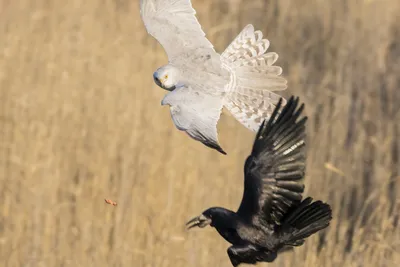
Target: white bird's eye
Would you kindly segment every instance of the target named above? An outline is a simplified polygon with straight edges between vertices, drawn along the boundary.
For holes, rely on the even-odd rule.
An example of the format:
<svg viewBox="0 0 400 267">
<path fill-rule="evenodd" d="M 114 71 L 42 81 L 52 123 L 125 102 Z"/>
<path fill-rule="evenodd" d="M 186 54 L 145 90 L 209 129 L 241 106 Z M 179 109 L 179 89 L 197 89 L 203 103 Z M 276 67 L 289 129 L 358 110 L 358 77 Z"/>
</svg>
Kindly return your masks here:
<svg viewBox="0 0 400 267">
<path fill-rule="evenodd" d="M 168 75 L 166 75 L 165 74 L 164 79 L 168 79 Z"/>
</svg>

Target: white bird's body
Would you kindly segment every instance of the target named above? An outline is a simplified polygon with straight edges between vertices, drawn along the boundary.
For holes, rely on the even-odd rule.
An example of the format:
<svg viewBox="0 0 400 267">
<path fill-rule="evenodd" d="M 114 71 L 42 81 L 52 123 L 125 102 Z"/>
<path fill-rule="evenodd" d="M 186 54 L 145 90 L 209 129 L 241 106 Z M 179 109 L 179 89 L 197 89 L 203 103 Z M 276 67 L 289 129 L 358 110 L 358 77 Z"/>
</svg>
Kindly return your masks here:
<svg viewBox="0 0 400 267">
<path fill-rule="evenodd" d="M 273 92 L 286 89 L 288 82 L 281 76 L 282 68 L 273 65 L 278 58 L 277 54 L 272 52 L 266 53 L 269 46 L 269 40 L 265 39 L 260 31 L 255 31 L 252 25 L 247 25 L 226 49 L 222 54 L 218 54 L 205 36 L 195 16 L 195 11 L 191 5 L 190 0 L 140 0 L 141 15 L 147 30 L 164 48 L 168 56 L 169 64 L 161 67 L 153 74 L 155 82 L 161 87 L 172 92 L 166 95 L 162 101 L 162 105 L 169 105 L 172 118 L 177 128 L 186 132 L 194 139 L 225 154 L 218 142 L 217 125 L 222 108 L 226 107 L 229 111 L 239 122 L 252 131 L 256 132 L 264 119 L 268 119 L 281 97 Z"/>
</svg>

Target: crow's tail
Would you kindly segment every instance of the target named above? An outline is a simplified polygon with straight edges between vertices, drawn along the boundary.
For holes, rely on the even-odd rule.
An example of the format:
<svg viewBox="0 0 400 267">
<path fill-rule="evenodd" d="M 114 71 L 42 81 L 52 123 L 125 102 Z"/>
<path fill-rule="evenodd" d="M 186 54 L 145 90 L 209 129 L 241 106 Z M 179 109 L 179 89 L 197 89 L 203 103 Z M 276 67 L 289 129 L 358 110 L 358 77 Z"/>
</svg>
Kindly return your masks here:
<svg viewBox="0 0 400 267">
<path fill-rule="evenodd" d="M 299 246 L 303 244 L 306 238 L 315 233 L 327 227 L 332 219 L 332 211 L 329 205 L 320 201 L 312 202 L 312 198 L 309 197 L 304 200 L 293 210 L 286 215 L 281 225 L 282 243 L 283 246 Z"/>
</svg>

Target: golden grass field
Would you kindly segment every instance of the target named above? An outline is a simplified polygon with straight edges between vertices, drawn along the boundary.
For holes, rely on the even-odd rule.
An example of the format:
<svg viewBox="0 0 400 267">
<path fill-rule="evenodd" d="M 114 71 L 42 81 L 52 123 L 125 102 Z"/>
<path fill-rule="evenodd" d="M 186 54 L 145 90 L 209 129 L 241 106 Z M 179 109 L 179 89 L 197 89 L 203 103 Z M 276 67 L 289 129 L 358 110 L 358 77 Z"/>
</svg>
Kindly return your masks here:
<svg viewBox="0 0 400 267">
<path fill-rule="evenodd" d="M 160 101 L 166 92 L 155 85 L 152 78 L 153 71 L 168 61 L 162 47 L 146 33 L 139 14 L 139 1 L 117 0 L 108 1 L 80 0 L 63 1 L 47 0 L 0 0 L 0 266 L 102 266 L 187 267 L 231 266 L 226 251 L 228 244 L 211 228 L 186 232 L 183 225 L 186 221 L 211 206 L 222 206 L 236 210 L 242 197 L 244 161 L 250 151 L 254 135 L 228 115 L 223 114 L 218 126 L 222 145 L 229 155 L 224 156 L 192 140 L 174 127 L 167 107 L 160 106 Z M 278 65 L 282 66 L 289 85 L 283 96 L 298 95 L 306 104 L 308 139 L 308 159 L 305 194 L 332 204 L 334 219 L 327 230 L 308 239 L 305 245 L 281 256 L 273 263 L 258 266 L 372 266 L 400 266 L 400 20 L 400 0 L 192 0 L 205 32 L 218 51 L 222 51 L 246 24 L 253 23 L 271 42 L 271 50 L 279 53 Z M 104 197 L 118 202 L 116 207 L 104 203 Z"/>
</svg>

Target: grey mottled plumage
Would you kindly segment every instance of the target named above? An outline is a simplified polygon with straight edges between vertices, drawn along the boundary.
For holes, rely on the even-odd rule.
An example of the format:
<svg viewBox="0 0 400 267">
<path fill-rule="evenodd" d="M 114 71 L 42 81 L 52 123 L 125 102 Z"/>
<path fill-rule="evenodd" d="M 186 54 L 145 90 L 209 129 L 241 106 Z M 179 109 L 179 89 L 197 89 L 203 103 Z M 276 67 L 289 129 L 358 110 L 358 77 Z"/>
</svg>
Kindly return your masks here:
<svg viewBox="0 0 400 267">
<path fill-rule="evenodd" d="M 153 75 L 156 84 L 165 89 L 171 91 L 164 98 L 161 103 L 170 106 L 171 114 L 174 123 L 179 130 L 185 131 L 194 139 L 225 154 L 219 144 L 217 130 L 217 125 L 222 108 L 226 107 L 229 111 L 239 122 L 252 131 L 256 132 L 264 118 L 268 118 L 280 97 L 272 91 L 286 90 L 286 80 L 280 76 L 283 70 L 278 66 L 272 65 L 278 60 L 278 54 L 271 52 L 266 53 L 270 43 L 267 39 L 263 39 L 262 31 L 255 31 L 253 25 L 247 25 L 225 50 L 222 54 L 218 54 L 207 38 L 195 16 L 195 11 L 192 7 L 190 0 L 140 0 L 141 17 L 149 34 L 156 38 L 166 51 L 168 58 L 168 64 L 157 69 Z"/>
<path fill-rule="evenodd" d="M 244 193 L 239 209 L 235 212 L 219 207 L 210 208 L 197 217 L 188 222 L 189 228 L 197 226 L 202 227 L 210 225 L 216 229 L 220 235 L 232 245 L 228 250 L 228 254 L 233 266 L 237 266 L 242 263 L 273 262 L 279 253 L 288 250 L 293 247 L 302 245 L 307 237 L 328 226 L 332 217 L 330 206 L 320 201 L 313 202 L 311 197 L 301 200 L 304 189 L 304 180 L 306 151 L 305 146 L 305 125 L 307 117 L 300 116 L 305 105 L 298 106 L 298 98 L 291 97 L 279 115 L 282 102 L 279 101 L 270 119 L 263 122 L 257 134 L 252 151 L 245 162 L 244 173 Z"/>
</svg>

